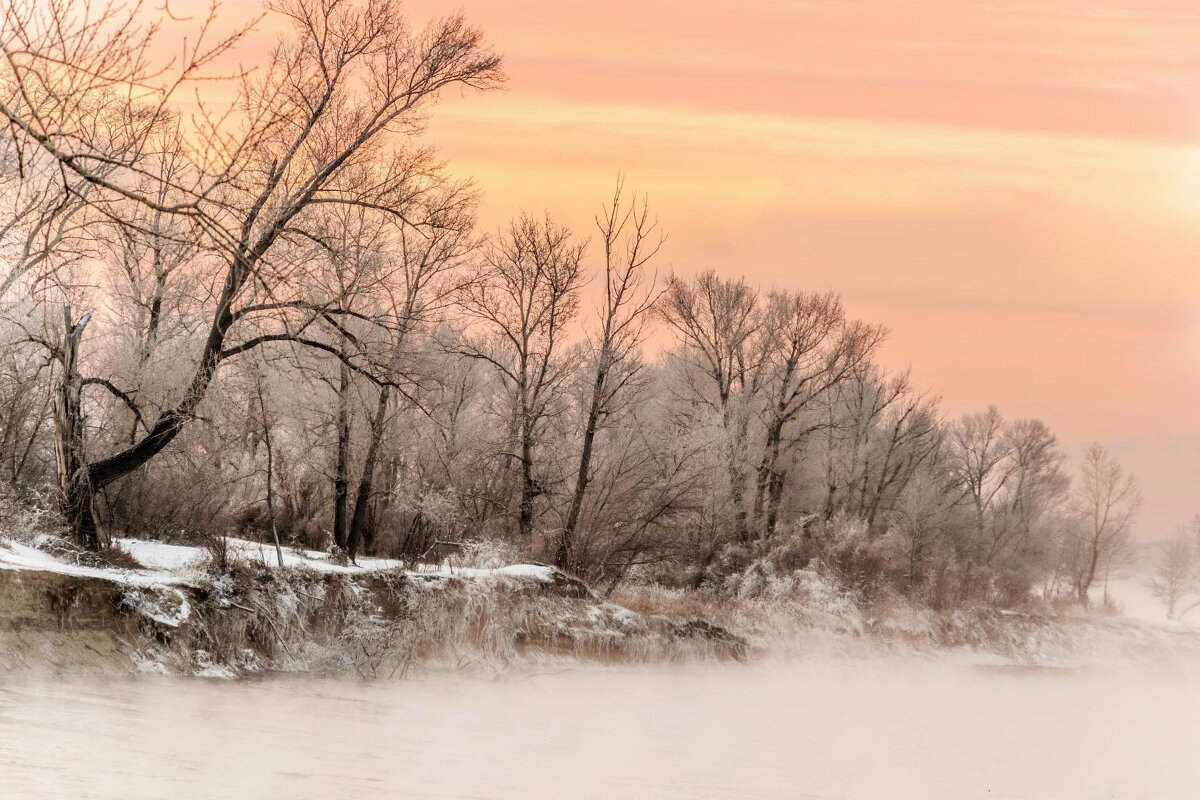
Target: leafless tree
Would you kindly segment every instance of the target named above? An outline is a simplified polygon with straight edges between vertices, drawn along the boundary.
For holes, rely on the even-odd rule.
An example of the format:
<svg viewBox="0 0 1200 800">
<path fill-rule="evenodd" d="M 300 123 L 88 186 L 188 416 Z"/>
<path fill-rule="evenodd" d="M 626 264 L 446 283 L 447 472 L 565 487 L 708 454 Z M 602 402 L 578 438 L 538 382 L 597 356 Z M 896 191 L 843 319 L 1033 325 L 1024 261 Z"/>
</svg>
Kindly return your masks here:
<svg viewBox="0 0 1200 800">
<path fill-rule="evenodd" d="M 740 541 L 750 541 L 750 531 L 745 501 L 747 470 L 745 461 L 750 416 L 748 404 L 756 389 L 757 368 L 755 338 L 763 326 L 757 292 L 743 280 L 722 279 L 715 272 L 705 271 L 691 281 L 672 275 L 659 305 L 659 313 L 680 338 L 686 371 L 693 369 L 699 374 L 700 382 L 689 381 L 690 402 L 709 405 L 720 415 L 726 441 L 726 467 L 735 534 Z"/>
<path fill-rule="evenodd" d="M 949 441 L 953 475 L 974 512 L 976 532 L 980 546 L 987 548 L 990 513 L 996 500 L 1003 491 L 1013 474 L 1010 456 L 1012 445 L 1005 433 L 1003 417 L 995 406 L 989 406 L 984 412 L 965 416 L 951 429 Z"/>
<path fill-rule="evenodd" d="M 1078 601 L 1085 606 L 1089 604 L 1089 591 L 1097 576 L 1121 550 L 1127 541 L 1132 524 L 1141 504 L 1141 495 L 1135 479 L 1125 474 L 1122 468 L 1102 446 L 1095 444 L 1086 451 L 1081 469 L 1076 499 L 1079 522 L 1078 538 L 1082 555 L 1074 579 L 1074 587 Z"/>
<path fill-rule="evenodd" d="M 1041 420 L 1017 420 L 1006 431 L 1010 476 L 998 511 L 998 518 L 992 526 L 984 561 L 990 563 L 1006 553 L 1041 546 L 1045 525 L 1054 523 L 1069 491 L 1070 481 L 1065 469 L 1066 455 L 1059 446 L 1056 438 Z"/>
<path fill-rule="evenodd" d="M 15 327 L 6 325 L 0 328 L 0 409 L 0 473 L 11 488 L 22 487 L 27 478 L 36 481 L 45 467 L 39 441 L 48 421 L 53 399 L 52 387 L 45 374 L 49 366 L 45 360 L 23 343 L 23 336 Z"/>
<path fill-rule="evenodd" d="M 840 299 L 831 293 L 773 292 L 768 297 L 763 323 L 761 382 L 766 402 L 762 413 L 765 432 L 762 453 L 756 472 L 753 514 L 764 538 L 770 538 L 775 532 L 786 476 L 782 461 L 788 450 L 799 445 L 826 424 L 820 415 L 814 413 L 816 401 L 831 390 L 871 357 L 885 335 L 883 327 L 847 320 Z"/>
<path fill-rule="evenodd" d="M 524 541 L 533 530 L 535 500 L 546 491 L 545 477 L 536 474 L 535 451 L 543 425 L 554 412 L 557 390 L 574 365 L 565 357 L 567 325 L 576 315 L 583 281 L 582 260 L 585 245 L 575 239 L 570 230 L 548 218 L 540 221 L 524 214 L 486 244 L 483 261 L 473 279 L 465 282 L 459 295 L 462 308 L 487 334 L 482 341 L 464 343 L 459 352 L 470 358 L 486 361 L 495 369 L 509 393 L 512 410 L 508 459 L 517 466 L 518 487 L 517 530 Z"/>
<path fill-rule="evenodd" d="M 1200 605 L 1200 531 L 1200 516 L 1160 546 L 1153 563 L 1153 572 L 1147 583 L 1147 587 L 1155 597 L 1165 605 L 1168 619 L 1179 619 Z"/>
<path fill-rule="evenodd" d="M 10 9 L 2 32 L 12 92 L 0 105 L 22 146 L 38 148 L 94 187 L 88 206 L 121 221 L 129 204 L 183 217 L 195 227 L 212 266 L 207 331 L 175 400 L 136 442 L 109 455 L 88 462 L 81 440 L 64 440 L 61 446 L 78 451 L 61 463 L 78 463 L 81 474 L 68 481 L 78 496 L 64 500 L 71 528 L 84 539 L 94 523 L 83 518 L 94 492 L 145 464 L 167 447 L 195 415 L 221 363 L 272 341 L 290 341 L 351 357 L 303 334 L 329 310 L 311 308 L 303 296 L 308 220 L 326 205 L 352 205 L 392 218 L 435 185 L 439 165 L 429 150 L 416 143 L 430 101 L 449 86 L 488 88 L 501 81 L 500 61 L 461 17 L 451 16 L 413 33 L 393 0 L 286 0 L 272 7 L 291 27 L 259 71 L 241 79 L 237 119 L 200 111 L 187 135 L 189 165 L 163 194 L 144 191 L 157 172 L 146 167 L 142 144 L 153 139 L 149 132 L 181 124 L 173 96 L 180 83 L 202 71 L 237 41 L 237 35 L 206 48 L 203 34 L 191 40 L 172 79 L 146 64 L 147 44 L 155 29 L 138 25 L 138 7 L 107 6 L 96 16 L 74 14 L 69 3 L 55 1 L 45 6 L 29 2 Z"/>
<path fill-rule="evenodd" d="M 85 234 L 87 218 L 84 201 L 92 187 L 78 177 L 64 189 L 59 175 L 55 174 L 56 163 L 50 158 L 26 159 L 32 163 L 22 163 L 20 154 L 11 139 L 0 141 L 0 205 L 3 209 L 3 222 L 0 226 L 0 252 L 3 262 L 0 272 L 0 301 L 5 301 L 28 274 L 34 276 L 42 283 L 50 282 L 62 266 L 85 256 L 90 248 Z"/>
<path fill-rule="evenodd" d="M 934 400 L 925 394 L 907 389 L 907 376 L 904 376 L 905 391 L 895 396 L 883 418 L 873 468 L 868 464 L 864 478 L 861 484 L 867 525 L 870 533 L 877 533 L 880 512 L 891 507 L 903 493 L 919 470 L 935 464 L 944 446 L 944 432 L 939 423 Z M 925 492 L 927 496 L 939 482 L 931 478 Z"/>
<path fill-rule="evenodd" d="M 284 562 L 278 529 L 275 499 L 275 451 L 273 439 L 274 421 L 268 410 L 265 390 L 261 373 L 255 373 L 255 390 L 257 405 L 259 432 L 266 456 L 265 476 L 266 490 L 266 503 L 273 544 L 276 552 L 278 566 L 283 568 Z"/>
<path fill-rule="evenodd" d="M 590 343 L 594 362 L 590 399 L 585 414 L 581 447 L 574 488 L 555 558 L 558 567 L 574 568 L 573 541 L 592 476 L 592 463 L 596 436 L 604 420 L 613 414 L 620 399 L 640 372 L 637 354 L 651 312 L 660 295 L 654 275 L 648 272 L 647 266 L 661 248 L 665 238 L 649 215 L 649 209 L 644 197 L 640 202 L 636 195 L 625 205 L 622 181 L 618 181 L 612 200 L 595 220 L 604 248 L 603 301 L 599 309 L 600 331 Z"/>
<path fill-rule="evenodd" d="M 395 392 L 416 406 L 423 375 L 411 340 L 425 332 L 461 287 L 450 276 L 460 268 L 472 245 L 468 236 L 473 226 L 473 197 L 458 187 L 448 187 L 447 191 L 432 198 L 424 210 L 425 224 L 418 228 L 403 223 L 396 230 L 392 262 L 381 285 L 386 301 L 383 311 L 385 319 L 386 355 L 371 373 L 383 377 L 377 380 L 379 394 L 374 413 L 369 420 L 369 438 L 346 540 L 346 551 L 354 558 L 371 522 L 374 486 L 390 399 Z"/>
</svg>

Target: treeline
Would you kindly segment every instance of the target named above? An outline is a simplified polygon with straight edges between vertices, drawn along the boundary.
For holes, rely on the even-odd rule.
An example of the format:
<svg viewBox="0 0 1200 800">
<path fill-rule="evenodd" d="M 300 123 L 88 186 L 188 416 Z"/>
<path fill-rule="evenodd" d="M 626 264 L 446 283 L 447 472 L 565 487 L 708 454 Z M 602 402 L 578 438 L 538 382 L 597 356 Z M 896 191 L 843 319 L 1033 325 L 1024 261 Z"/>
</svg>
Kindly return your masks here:
<svg viewBox="0 0 1200 800">
<path fill-rule="evenodd" d="M 1005 421 L 995 408 L 947 422 L 933 398 L 875 361 L 885 329 L 849 318 L 836 294 L 756 289 L 734 274 L 664 275 L 655 260 L 664 238 L 646 202 L 619 185 L 588 231 L 572 231 L 549 216 L 520 215 L 500 231 L 481 236 L 474 225 L 478 196 L 441 162 L 420 133 L 438 95 L 452 89 L 487 90 L 503 81 L 500 59 L 461 17 L 413 29 L 389 0 L 288 0 L 272 7 L 291 27 L 263 63 L 231 76 L 219 72 L 246 31 L 208 42 L 216 18 L 200 24 L 175 61 L 152 63 L 160 30 L 139 7 L 8 2 L 3 24 L 2 109 L 8 121 L 0 146 L 5 272 L 0 278 L 0 472 L 15 492 L 55 497 L 71 535 L 93 549 L 112 536 L 191 537 L 232 534 L 360 553 L 427 559 L 476 541 L 498 541 L 611 589 L 626 579 L 711 587 L 760 563 L 790 569 L 821 563 L 864 593 L 896 588 L 937 606 L 1070 595 L 1086 603 L 1090 586 L 1120 564 L 1138 499 L 1136 486 L 1100 447 L 1089 450 L 1072 482 L 1064 450 L 1039 420 Z M 189 91 L 225 79 L 237 98 L 224 109 L 193 100 Z"/>
</svg>

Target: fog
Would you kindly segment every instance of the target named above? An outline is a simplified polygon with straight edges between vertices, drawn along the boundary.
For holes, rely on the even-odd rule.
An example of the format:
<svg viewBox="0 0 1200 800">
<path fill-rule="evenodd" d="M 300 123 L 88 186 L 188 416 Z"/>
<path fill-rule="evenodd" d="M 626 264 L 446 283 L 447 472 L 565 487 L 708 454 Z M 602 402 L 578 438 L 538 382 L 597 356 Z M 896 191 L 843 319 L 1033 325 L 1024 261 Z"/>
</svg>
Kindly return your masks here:
<svg viewBox="0 0 1200 800">
<path fill-rule="evenodd" d="M 1123 798 L 1193 798 L 1200 773 L 1195 747 L 1200 740 L 1200 680 L 1184 671 L 1024 669 L 915 661 L 830 659 L 785 663 L 638 669 L 580 669 L 493 679 L 447 676 L 378 683 L 280 677 L 234 682 L 152 677 L 60 680 L 6 677 L 0 681 L 0 796 L 18 798 L 463 798 Z"/>
</svg>

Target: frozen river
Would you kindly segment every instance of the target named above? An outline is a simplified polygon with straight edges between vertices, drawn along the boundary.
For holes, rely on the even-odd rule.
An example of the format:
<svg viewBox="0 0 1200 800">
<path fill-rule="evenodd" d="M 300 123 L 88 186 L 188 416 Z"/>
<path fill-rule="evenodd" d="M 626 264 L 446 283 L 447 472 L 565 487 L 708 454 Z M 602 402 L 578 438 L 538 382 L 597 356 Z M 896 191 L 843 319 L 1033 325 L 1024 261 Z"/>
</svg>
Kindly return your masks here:
<svg viewBox="0 0 1200 800">
<path fill-rule="evenodd" d="M 830 660 L 813 662 L 647 669 L 585 669 L 504 679 L 433 677 L 379 683 L 276 677 L 240 682 L 160 678 L 62 680 L 0 676 L 0 798 L 188 798 L 278 800 L 374 798 L 983 798 L 1200 798 L 1200 677 L 1195 674 L 1025 671 L 913 662 Z"/>
</svg>

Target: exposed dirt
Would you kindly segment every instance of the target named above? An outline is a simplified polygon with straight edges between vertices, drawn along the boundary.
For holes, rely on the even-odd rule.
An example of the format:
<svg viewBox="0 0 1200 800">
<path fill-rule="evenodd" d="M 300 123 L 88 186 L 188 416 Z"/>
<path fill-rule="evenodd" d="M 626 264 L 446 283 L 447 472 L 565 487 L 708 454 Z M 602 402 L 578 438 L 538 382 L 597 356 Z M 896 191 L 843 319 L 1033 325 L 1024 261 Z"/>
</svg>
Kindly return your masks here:
<svg viewBox="0 0 1200 800">
<path fill-rule="evenodd" d="M 741 658 L 746 643 L 734 633 L 705 621 L 645 617 L 597 598 L 584 583 L 556 572 L 549 581 L 520 577 L 485 579 L 414 575 L 396 571 L 348 575 L 300 569 L 271 570 L 240 565 L 228 573 L 187 586 L 133 586 L 103 579 L 29 570 L 0 570 L 0 670 L 37 669 L 76 673 L 147 671 L 231 677 L 269 669 L 388 678 L 421 666 L 494 669 L 561 657 L 637 661 L 694 657 Z"/>
<path fill-rule="evenodd" d="M 45 669 L 77 673 L 124 672 L 134 668 L 128 643 L 138 638 L 141 623 L 121 607 L 122 587 L 107 581 L 36 571 L 0 571 L 0 669 Z"/>
</svg>

